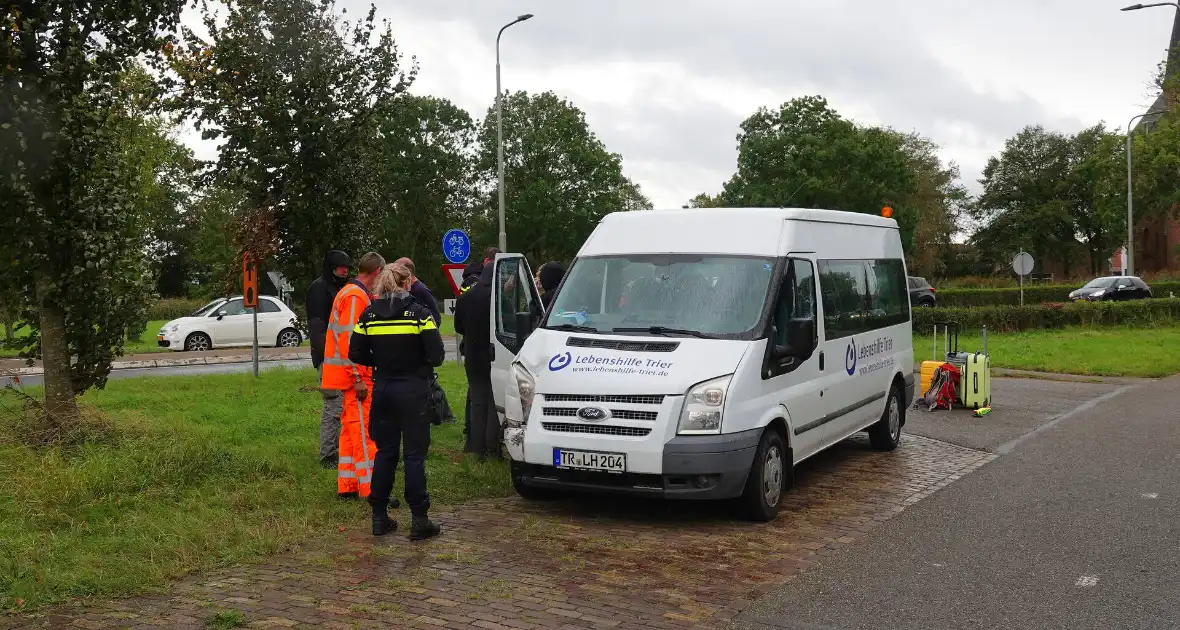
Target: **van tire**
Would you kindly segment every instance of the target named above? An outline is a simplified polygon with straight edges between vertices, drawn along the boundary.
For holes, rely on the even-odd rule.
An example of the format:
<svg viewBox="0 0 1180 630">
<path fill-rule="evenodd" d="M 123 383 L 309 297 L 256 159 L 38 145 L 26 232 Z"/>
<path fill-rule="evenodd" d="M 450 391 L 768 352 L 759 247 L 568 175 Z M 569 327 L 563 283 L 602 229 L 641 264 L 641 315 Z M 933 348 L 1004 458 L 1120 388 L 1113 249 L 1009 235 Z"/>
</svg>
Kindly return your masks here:
<svg viewBox="0 0 1180 630">
<path fill-rule="evenodd" d="M 515 461 L 509 460 L 510 466 L 510 474 L 513 486 L 518 495 L 523 499 L 530 501 L 540 501 L 553 500 L 561 497 L 557 491 L 542 488 L 538 488 L 527 485 L 523 482 L 523 477 L 520 464 Z"/>
<path fill-rule="evenodd" d="M 901 388 L 894 384 L 889 393 L 885 409 L 880 419 L 870 427 L 868 432 L 871 446 L 875 449 L 881 451 L 892 451 L 900 444 L 901 428 L 905 420 L 905 406 L 902 400 Z"/>
<path fill-rule="evenodd" d="M 782 498 L 793 482 L 793 457 L 781 434 L 773 428 L 767 428 L 762 435 L 748 474 L 744 491 L 739 501 L 740 512 L 743 518 L 757 522 L 766 522 L 775 520 L 782 502 Z"/>
</svg>

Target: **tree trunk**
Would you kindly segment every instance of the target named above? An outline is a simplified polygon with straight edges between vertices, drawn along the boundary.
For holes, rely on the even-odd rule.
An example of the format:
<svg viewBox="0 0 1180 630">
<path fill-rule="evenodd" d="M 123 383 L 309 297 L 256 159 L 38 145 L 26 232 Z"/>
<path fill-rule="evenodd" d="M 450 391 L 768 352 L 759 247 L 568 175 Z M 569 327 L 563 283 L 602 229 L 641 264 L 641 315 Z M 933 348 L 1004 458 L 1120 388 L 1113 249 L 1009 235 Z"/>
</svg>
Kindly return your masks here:
<svg viewBox="0 0 1180 630">
<path fill-rule="evenodd" d="M 51 279 L 55 277 L 49 265 L 42 264 L 35 279 L 35 288 L 39 319 L 40 339 L 44 379 L 45 409 L 47 428 L 55 428 L 67 425 L 77 420 L 79 412 L 72 383 L 70 355 L 66 335 L 65 312 L 53 297 Z"/>
</svg>

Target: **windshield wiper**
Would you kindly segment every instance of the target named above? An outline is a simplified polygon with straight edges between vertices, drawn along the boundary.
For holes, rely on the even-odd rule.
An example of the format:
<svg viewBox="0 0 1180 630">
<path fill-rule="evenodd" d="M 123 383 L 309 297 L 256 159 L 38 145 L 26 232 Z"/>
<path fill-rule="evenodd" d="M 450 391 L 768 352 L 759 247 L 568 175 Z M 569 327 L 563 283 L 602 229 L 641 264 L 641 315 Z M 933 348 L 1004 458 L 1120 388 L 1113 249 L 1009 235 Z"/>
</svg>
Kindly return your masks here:
<svg viewBox="0 0 1180 630">
<path fill-rule="evenodd" d="M 602 331 L 594 327 L 589 326 L 577 325 L 565 323 L 563 324 L 552 326 L 545 326 L 546 329 L 563 331 L 588 333 L 601 334 Z"/>
<path fill-rule="evenodd" d="M 663 335 L 676 334 L 692 336 L 702 338 L 713 338 L 713 336 L 703 332 L 695 330 L 665 327 L 663 326 L 649 326 L 645 327 L 627 327 L 613 328 L 610 332 L 640 332 L 655 335 Z"/>
</svg>

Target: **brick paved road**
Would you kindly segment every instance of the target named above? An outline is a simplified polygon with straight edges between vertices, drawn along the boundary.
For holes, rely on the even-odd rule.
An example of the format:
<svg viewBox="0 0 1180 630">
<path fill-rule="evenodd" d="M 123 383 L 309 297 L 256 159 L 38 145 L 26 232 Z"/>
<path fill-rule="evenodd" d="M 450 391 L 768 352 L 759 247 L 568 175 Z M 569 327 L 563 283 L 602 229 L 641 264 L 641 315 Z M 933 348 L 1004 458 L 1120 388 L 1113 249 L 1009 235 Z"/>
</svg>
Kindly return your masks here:
<svg viewBox="0 0 1180 630">
<path fill-rule="evenodd" d="M 993 455 L 909 435 L 894 454 L 870 451 L 864 439 L 853 439 L 803 464 L 781 515 L 774 523 L 756 525 L 726 519 L 717 505 L 599 500 L 532 505 L 516 500 L 489 501 L 441 511 L 435 516 L 445 527 L 442 539 L 412 545 L 401 535 L 374 543 L 366 533 L 367 521 L 334 540 L 274 558 L 263 564 L 231 568 L 183 581 L 165 594 L 59 609 L 49 616 L 25 620 L 26 627 L 120 628 L 233 626 L 323 628 L 604 628 L 635 629 L 714 628 L 738 614 L 749 603 L 817 561 L 827 551 L 845 545 L 930 494 L 993 459 Z"/>
</svg>

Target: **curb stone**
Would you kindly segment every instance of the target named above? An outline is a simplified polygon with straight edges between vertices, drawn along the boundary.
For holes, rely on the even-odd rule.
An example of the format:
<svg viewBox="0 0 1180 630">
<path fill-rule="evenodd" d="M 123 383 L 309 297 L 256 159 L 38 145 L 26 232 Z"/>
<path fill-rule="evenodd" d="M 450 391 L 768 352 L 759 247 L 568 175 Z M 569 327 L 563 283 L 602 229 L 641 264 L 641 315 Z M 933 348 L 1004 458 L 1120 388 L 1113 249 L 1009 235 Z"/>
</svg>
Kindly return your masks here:
<svg viewBox="0 0 1180 630">
<path fill-rule="evenodd" d="M 111 370 L 138 369 L 145 369 L 169 367 L 178 367 L 198 365 L 211 365 L 235 363 L 248 363 L 252 361 L 252 355 L 235 355 L 231 356 L 185 357 L 187 358 L 112 362 Z M 306 351 L 298 352 L 264 355 L 259 357 L 260 363 L 267 362 L 307 359 L 311 363 Z M 26 368 L 16 368 L 10 371 L 17 376 L 39 375 L 43 374 L 43 369 L 39 367 L 30 367 Z"/>
</svg>

